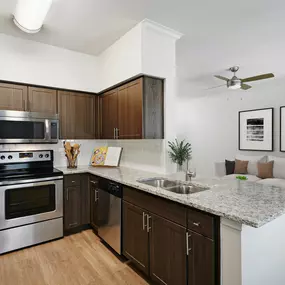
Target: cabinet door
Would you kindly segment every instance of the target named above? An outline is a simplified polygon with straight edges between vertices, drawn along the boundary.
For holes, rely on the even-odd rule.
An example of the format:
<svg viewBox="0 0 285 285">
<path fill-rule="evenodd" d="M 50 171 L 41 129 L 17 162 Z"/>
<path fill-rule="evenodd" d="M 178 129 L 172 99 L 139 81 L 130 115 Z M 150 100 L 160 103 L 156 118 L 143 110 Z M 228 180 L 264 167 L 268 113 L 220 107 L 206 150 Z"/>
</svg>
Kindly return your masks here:
<svg viewBox="0 0 285 285">
<path fill-rule="evenodd" d="M 142 99 L 143 95 L 142 86 L 142 78 L 134 81 L 119 88 L 118 95 L 118 117 L 119 139 L 138 139 L 142 138 Z"/>
<path fill-rule="evenodd" d="M 74 97 L 75 109 L 75 115 L 74 113 L 75 119 L 75 139 L 94 139 L 95 137 L 95 101 L 94 97 L 95 95 L 84 94 L 80 93 L 74 93 L 70 94 Z"/>
<path fill-rule="evenodd" d="M 186 285 L 187 281 L 187 264 L 186 241 L 186 228 L 180 226 L 161 217 L 151 214 L 150 244 L 150 278 L 158 284 L 179 285 Z"/>
<path fill-rule="evenodd" d="M 76 97 L 72 96 L 72 92 L 62 91 L 58 91 L 58 105 L 59 109 L 60 125 L 60 138 L 63 139 L 74 139 L 75 137 L 75 108 L 76 110 L 75 98 Z"/>
<path fill-rule="evenodd" d="M 26 111 L 27 109 L 27 86 L 19 85 L 8 84 L 4 83 L 0 83 L 0 110 L 7 110 Z"/>
<path fill-rule="evenodd" d="M 81 192 L 80 186 L 71 186 L 65 188 L 65 199 L 64 216 L 64 220 L 65 230 L 67 230 L 81 225 Z"/>
<path fill-rule="evenodd" d="M 214 241 L 199 234 L 191 231 L 189 231 L 189 249 L 188 262 L 189 266 L 188 271 L 188 285 L 215 285 L 215 258 Z"/>
<path fill-rule="evenodd" d="M 53 89 L 42 88 L 32 87 L 28 87 L 28 107 L 29 111 L 34 112 L 38 112 L 56 114 L 58 110 L 57 109 L 57 91 Z"/>
<path fill-rule="evenodd" d="M 91 211 L 90 222 L 93 229 L 97 230 L 99 225 L 98 220 L 98 180 L 94 177 L 90 177 L 90 195 Z"/>
<path fill-rule="evenodd" d="M 140 208 L 128 203 L 124 201 L 123 204 L 123 253 L 127 258 L 131 260 L 137 268 L 146 274 L 149 274 L 149 234 L 144 226 L 146 221 L 146 217 L 144 211 Z"/>
<path fill-rule="evenodd" d="M 118 90 L 116 89 L 111 91 L 104 94 L 101 99 L 101 128 L 102 138 L 105 139 L 114 139 L 115 137 L 115 128 L 118 128 Z"/>
</svg>

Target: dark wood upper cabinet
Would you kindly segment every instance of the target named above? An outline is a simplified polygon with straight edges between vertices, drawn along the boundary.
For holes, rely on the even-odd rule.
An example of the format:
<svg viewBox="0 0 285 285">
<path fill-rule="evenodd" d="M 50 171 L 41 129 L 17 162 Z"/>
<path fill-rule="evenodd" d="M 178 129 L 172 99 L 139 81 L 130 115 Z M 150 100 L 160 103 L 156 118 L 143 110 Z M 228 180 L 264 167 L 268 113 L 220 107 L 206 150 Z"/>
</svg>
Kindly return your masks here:
<svg viewBox="0 0 285 285">
<path fill-rule="evenodd" d="M 8 84 L 4 83 L 0 83 L 0 110 L 10 110 L 23 111 L 27 111 L 27 96 L 28 90 L 27 86 L 21 85 Z"/>
<path fill-rule="evenodd" d="M 146 221 L 146 213 L 139 207 L 137 207 L 124 201 L 123 204 L 123 254 L 135 264 L 137 268 L 143 272 L 148 275 L 149 273 L 149 234 L 144 226 Z"/>
<path fill-rule="evenodd" d="M 71 139 L 75 138 L 75 107 L 76 109 L 75 101 L 75 97 L 71 95 L 73 94 L 71 92 L 65 91 L 58 91 L 58 106 L 59 110 L 60 126 L 60 138 L 63 139 Z"/>
<path fill-rule="evenodd" d="M 162 139 L 164 136 L 164 121 L 163 117 L 164 113 L 163 88 L 163 80 L 144 76 L 143 77 L 122 85 L 102 95 L 101 100 L 102 139 Z"/>
<path fill-rule="evenodd" d="M 57 90 L 53 89 L 43 88 L 32 87 L 28 87 L 28 110 L 32 112 L 38 112 L 55 114 L 58 113 L 57 104 Z"/>
<path fill-rule="evenodd" d="M 104 139 L 115 139 L 116 135 L 116 128 L 118 128 L 118 91 L 119 90 L 115 89 L 102 95 L 100 100 L 101 102 L 101 133 L 102 133 L 101 137 Z"/>
<path fill-rule="evenodd" d="M 58 102 L 60 121 L 60 138 L 65 139 L 95 139 L 98 132 L 97 130 L 98 124 L 98 99 L 95 95 L 91 95 L 82 93 L 74 92 L 62 91 L 58 91 Z"/>
<path fill-rule="evenodd" d="M 68 230 L 72 228 L 77 227 L 81 225 L 81 190 L 80 186 L 69 186 L 65 188 L 64 195 L 65 200 L 64 213 L 64 230 Z"/>
<path fill-rule="evenodd" d="M 189 231 L 189 244 L 188 267 L 188 285 L 216 285 L 215 281 L 216 279 L 215 272 L 219 272 L 216 269 L 215 258 L 216 254 L 215 253 L 215 243 L 214 241 L 195 232 Z"/>
<path fill-rule="evenodd" d="M 142 78 L 135 81 L 118 88 L 118 118 L 117 127 L 118 125 L 117 138 L 120 139 L 142 139 L 142 101 L 143 97 L 142 82 Z"/>
<path fill-rule="evenodd" d="M 186 235 L 186 228 L 180 226 L 163 218 L 153 214 L 151 214 L 150 221 L 151 226 L 150 233 L 150 278 L 158 284 L 165 285 L 163 284 L 172 285 L 185 285 L 187 281 Z"/>
</svg>

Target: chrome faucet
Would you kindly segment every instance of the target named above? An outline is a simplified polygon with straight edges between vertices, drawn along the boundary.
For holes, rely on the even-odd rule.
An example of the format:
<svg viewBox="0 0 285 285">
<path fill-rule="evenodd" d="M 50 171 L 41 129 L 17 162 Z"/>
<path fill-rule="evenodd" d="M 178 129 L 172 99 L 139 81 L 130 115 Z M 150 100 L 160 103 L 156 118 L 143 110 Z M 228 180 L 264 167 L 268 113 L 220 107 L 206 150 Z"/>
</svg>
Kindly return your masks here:
<svg viewBox="0 0 285 285">
<path fill-rule="evenodd" d="M 185 180 L 187 181 L 191 181 L 193 177 L 194 179 L 196 176 L 196 170 L 194 168 L 190 169 L 189 168 L 189 160 L 187 160 L 187 169 L 185 175 Z"/>
</svg>

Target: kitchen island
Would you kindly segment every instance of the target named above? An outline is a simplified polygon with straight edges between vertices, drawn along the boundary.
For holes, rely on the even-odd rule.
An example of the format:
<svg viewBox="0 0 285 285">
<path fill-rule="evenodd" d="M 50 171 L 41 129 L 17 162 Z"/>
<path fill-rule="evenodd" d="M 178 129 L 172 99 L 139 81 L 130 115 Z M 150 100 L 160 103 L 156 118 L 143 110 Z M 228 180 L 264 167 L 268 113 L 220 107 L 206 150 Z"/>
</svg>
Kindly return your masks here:
<svg viewBox="0 0 285 285">
<path fill-rule="evenodd" d="M 117 168 L 97 168 L 86 166 L 81 166 L 76 169 L 57 168 L 63 171 L 65 175 L 69 174 L 86 173 L 109 179 L 144 192 L 164 198 L 220 217 L 220 246 L 221 268 L 221 284 L 226 285 L 263 285 L 267 284 L 280 285 L 285 284 L 285 272 L 283 268 L 285 264 L 285 241 L 284 237 L 285 211 L 285 190 L 275 187 L 265 186 L 249 183 L 242 183 L 239 188 L 236 181 L 229 182 L 218 179 L 197 179 L 192 182 L 201 185 L 207 186 L 211 189 L 193 194 L 183 195 L 167 191 L 162 188 L 154 187 L 143 184 L 136 180 L 154 177 L 162 177 L 163 175 L 123 167 Z"/>
</svg>

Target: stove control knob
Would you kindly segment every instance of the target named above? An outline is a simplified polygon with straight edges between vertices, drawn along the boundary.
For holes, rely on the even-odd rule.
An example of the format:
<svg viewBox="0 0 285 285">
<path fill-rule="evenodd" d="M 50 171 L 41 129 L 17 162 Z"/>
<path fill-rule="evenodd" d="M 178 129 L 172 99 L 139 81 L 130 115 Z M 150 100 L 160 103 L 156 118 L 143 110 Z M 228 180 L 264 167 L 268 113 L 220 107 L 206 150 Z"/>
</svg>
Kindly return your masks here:
<svg viewBox="0 0 285 285">
<path fill-rule="evenodd" d="M 48 158 L 49 156 L 49 154 L 46 154 L 45 157 Z"/>
<path fill-rule="evenodd" d="M 8 158 L 10 160 L 14 157 L 11 155 L 9 155 Z"/>
<path fill-rule="evenodd" d="M 1 160 L 4 160 L 5 158 L 5 156 L 3 154 L 1 157 Z"/>
<path fill-rule="evenodd" d="M 39 158 L 43 158 L 43 154 L 41 154 L 40 153 Z"/>
</svg>

